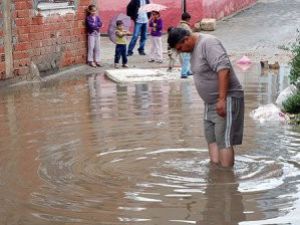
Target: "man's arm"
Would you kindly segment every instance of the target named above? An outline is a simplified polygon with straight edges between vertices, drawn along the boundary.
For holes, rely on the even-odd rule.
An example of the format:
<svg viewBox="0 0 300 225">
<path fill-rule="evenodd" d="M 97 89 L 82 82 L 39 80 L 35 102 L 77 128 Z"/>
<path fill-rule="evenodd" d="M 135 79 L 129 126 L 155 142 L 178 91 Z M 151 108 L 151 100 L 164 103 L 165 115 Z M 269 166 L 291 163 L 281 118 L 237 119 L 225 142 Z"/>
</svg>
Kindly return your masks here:
<svg viewBox="0 0 300 225">
<path fill-rule="evenodd" d="M 219 71 L 218 72 L 218 77 L 219 95 L 218 100 L 216 106 L 216 110 L 219 116 L 224 117 L 226 116 L 226 100 L 229 83 L 230 70 L 228 69 L 223 69 Z"/>
<path fill-rule="evenodd" d="M 228 56 L 223 46 L 219 40 L 215 38 L 210 38 L 208 39 L 207 39 L 205 51 L 207 61 L 211 69 L 217 73 L 218 79 L 218 90 L 219 94 L 217 103 L 216 108 L 217 113 L 222 117 L 226 117 L 226 99 L 229 86 L 231 64 Z"/>
</svg>

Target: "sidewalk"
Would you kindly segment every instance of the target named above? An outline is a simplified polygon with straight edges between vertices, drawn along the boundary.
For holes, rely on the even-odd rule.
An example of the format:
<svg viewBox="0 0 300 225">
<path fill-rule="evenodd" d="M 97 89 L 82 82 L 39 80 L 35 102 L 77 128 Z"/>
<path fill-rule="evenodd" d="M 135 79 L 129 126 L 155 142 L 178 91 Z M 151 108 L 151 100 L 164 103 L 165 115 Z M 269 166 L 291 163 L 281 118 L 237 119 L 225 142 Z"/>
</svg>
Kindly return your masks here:
<svg viewBox="0 0 300 225">
<path fill-rule="evenodd" d="M 259 0 L 254 6 L 242 11 L 231 17 L 229 17 L 217 22 L 217 30 L 208 33 L 219 38 L 223 43 L 233 61 L 238 60 L 241 56 L 246 55 L 254 62 L 258 62 L 262 60 L 268 60 L 272 63 L 277 61 L 281 64 L 287 64 L 291 56 L 290 52 L 284 50 L 286 46 L 295 40 L 297 32 L 296 31 L 300 26 L 300 2 L 297 0 Z M 167 67 L 168 61 L 166 52 L 167 46 L 167 35 L 163 35 L 164 57 L 165 60 L 163 64 L 148 63 L 148 56 L 141 56 L 137 54 L 136 46 L 134 56 L 128 57 L 129 61 L 128 63 L 131 68 L 154 68 Z M 86 66 L 85 73 L 100 72 L 113 67 L 114 45 L 107 37 L 102 37 L 101 43 L 102 49 L 102 60 L 104 64 L 104 68 L 93 69 Z M 150 46 L 147 40 L 146 53 Z M 179 66 L 178 61 L 176 66 Z"/>
</svg>

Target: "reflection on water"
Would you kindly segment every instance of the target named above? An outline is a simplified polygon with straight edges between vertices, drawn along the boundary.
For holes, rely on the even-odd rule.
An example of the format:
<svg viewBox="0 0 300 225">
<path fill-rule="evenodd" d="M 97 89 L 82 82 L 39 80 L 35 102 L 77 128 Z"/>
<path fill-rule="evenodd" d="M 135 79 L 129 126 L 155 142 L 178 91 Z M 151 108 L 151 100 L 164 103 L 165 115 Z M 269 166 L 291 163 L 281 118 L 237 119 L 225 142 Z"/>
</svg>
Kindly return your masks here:
<svg viewBox="0 0 300 225">
<path fill-rule="evenodd" d="M 300 224 L 297 216 L 300 212 L 299 197 L 299 189 L 300 131 L 299 127 L 271 123 L 262 125 L 255 123 L 248 115 L 250 111 L 262 104 L 273 102 L 278 94 L 287 84 L 286 74 L 289 68 L 282 67 L 279 72 L 269 71 L 260 74 L 258 66 L 254 65 L 246 71 L 237 71 L 245 88 L 246 104 L 246 115 L 244 144 L 237 149 L 236 163 L 232 171 L 210 166 L 202 127 L 203 103 L 197 94 L 191 80 L 167 82 L 156 82 L 144 84 L 117 85 L 101 75 L 93 75 L 65 81 L 48 83 L 1 93 L 0 106 L 0 224 L 52 225 L 69 224 L 164 224 L 234 225 L 271 224 Z"/>
<path fill-rule="evenodd" d="M 204 196 L 207 202 L 205 208 L 203 212 L 203 219 L 197 222 L 197 224 L 206 225 L 213 224 L 234 225 L 238 225 L 242 221 L 246 219 L 244 212 L 243 200 L 241 192 L 238 191 L 239 184 L 237 182 L 236 176 L 233 170 L 216 168 L 211 168 L 208 173 L 207 182 L 207 187 L 205 191 Z"/>
</svg>

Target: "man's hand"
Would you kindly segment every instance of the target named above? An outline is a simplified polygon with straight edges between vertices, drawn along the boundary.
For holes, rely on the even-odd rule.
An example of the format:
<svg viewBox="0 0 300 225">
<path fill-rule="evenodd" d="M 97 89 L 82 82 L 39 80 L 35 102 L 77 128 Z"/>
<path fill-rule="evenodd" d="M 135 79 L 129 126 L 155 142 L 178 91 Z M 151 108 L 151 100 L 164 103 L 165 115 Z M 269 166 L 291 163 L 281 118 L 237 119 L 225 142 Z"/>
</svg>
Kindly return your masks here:
<svg viewBox="0 0 300 225">
<path fill-rule="evenodd" d="M 224 117 L 226 116 L 226 100 L 224 99 L 218 99 L 216 106 L 216 110 L 219 116 Z"/>
</svg>

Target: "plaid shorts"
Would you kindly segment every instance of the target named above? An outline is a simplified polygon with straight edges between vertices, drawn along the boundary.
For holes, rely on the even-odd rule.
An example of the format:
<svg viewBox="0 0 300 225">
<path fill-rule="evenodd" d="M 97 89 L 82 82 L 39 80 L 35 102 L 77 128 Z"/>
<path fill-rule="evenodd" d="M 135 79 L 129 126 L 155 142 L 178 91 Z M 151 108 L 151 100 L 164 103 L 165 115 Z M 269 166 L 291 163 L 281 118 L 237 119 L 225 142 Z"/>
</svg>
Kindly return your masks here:
<svg viewBox="0 0 300 225">
<path fill-rule="evenodd" d="M 226 100 L 226 116 L 224 117 L 219 116 L 216 111 L 216 104 L 205 104 L 204 120 L 204 124 L 205 136 L 208 143 L 209 144 L 213 143 L 217 143 L 219 150 L 233 146 L 242 144 L 244 123 L 244 97 L 239 98 L 228 96 Z"/>
</svg>

